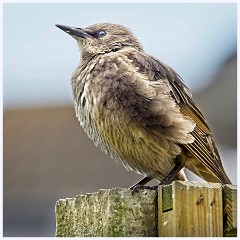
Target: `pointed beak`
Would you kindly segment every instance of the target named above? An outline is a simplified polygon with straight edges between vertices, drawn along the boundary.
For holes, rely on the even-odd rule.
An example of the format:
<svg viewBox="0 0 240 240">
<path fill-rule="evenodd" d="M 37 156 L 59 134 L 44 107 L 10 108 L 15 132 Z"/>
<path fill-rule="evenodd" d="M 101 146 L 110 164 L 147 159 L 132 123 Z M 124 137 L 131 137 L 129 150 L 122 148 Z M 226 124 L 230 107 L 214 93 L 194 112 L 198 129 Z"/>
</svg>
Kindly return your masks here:
<svg viewBox="0 0 240 240">
<path fill-rule="evenodd" d="M 58 24 L 54 25 L 59 28 L 73 37 L 76 36 L 76 37 L 85 38 L 92 38 L 92 36 L 85 32 L 84 31 L 83 29 L 79 28 L 72 27 Z"/>
</svg>

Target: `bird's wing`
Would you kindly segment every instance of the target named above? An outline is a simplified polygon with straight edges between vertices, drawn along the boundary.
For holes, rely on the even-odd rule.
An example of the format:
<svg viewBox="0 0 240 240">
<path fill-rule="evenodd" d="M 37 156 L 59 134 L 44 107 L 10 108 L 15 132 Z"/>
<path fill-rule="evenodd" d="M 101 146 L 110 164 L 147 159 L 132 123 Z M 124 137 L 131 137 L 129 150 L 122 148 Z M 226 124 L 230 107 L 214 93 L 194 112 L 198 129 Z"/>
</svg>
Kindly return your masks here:
<svg viewBox="0 0 240 240">
<path fill-rule="evenodd" d="M 193 143 L 187 144 L 183 144 L 189 151 L 193 155 L 205 166 L 215 175 L 219 178 L 222 183 L 231 183 L 225 172 L 223 168 L 219 154 L 215 144 L 213 140 L 211 132 L 202 113 L 193 101 L 192 96 L 188 88 L 186 87 L 181 78 L 173 69 L 156 59 L 148 55 L 137 52 L 128 55 L 129 59 L 131 59 L 133 65 L 137 66 L 141 73 L 147 75 L 148 81 L 157 81 L 161 79 L 165 81 L 168 86 L 173 97 L 180 107 L 180 111 L 186 116 L 192 119 L 196 123 L 196 127 L 191 133 L 195 140 Z"/>
</svg>

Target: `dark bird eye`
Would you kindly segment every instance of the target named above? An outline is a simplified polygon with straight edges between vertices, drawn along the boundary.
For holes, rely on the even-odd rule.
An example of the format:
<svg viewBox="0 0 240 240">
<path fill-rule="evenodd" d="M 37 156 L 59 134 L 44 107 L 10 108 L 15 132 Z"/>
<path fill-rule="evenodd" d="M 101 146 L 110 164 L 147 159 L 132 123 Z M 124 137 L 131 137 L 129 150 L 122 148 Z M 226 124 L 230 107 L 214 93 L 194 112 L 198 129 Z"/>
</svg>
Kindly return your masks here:
<svg viewBox="0 0 240 240">
<path fill-rule="evenodd" d="M 107 33 L 103 30 L 101 30 L 97 32 L 97 37 L 101 38 L 102 37 L 106 35 Z"/>
</svg>

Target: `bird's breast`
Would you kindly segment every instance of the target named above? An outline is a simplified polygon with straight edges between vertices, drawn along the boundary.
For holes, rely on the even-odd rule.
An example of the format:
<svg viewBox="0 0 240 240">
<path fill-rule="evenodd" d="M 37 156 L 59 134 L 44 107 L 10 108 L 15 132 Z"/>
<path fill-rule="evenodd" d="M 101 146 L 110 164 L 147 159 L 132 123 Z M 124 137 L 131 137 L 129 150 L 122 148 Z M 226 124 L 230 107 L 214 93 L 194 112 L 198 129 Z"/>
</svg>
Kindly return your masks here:
<svg viewBox="0 0 240 240">
<path fill-rule="evenodd" d="M 85 131 L 91 139 L 113 158 L 120 161 L 129 169 L 133 169 L 142 174 L 150 176 L 154 178 L 163 178 L 168 174 L 175 164 L 174 159 L 181 151 L 180 147 L 173 140 L 171 135 L 176 135 L 175 131 L 176 125 L 173 119 L 177 116 L 179 122 L 181 117 L 179 110 L 174 101 L 170 99 L 167 86 L 160 82 L 155 87 L 148 81 L 145 76 L 138 72 L 138 67 L 132 65 L 132 61 L 128 59 L 126 55 L 111 54 L 96 59 L 92 62 L 82 66 L 73 74 L 72 83 L 76 115 Z M 190 136 L 187 136 L 190 130 L 185 130 L 185 137 L 191 141 Z M 187 121 L 182 118 L 182 122 Z"/>
</svg>

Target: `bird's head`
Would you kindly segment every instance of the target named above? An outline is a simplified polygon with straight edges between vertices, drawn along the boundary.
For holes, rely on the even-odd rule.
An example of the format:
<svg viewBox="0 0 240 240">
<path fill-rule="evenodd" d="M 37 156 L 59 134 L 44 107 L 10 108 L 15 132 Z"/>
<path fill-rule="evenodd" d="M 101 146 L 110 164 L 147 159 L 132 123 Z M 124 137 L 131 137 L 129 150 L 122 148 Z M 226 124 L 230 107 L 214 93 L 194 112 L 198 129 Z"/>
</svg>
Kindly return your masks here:
<svg viewBox="0 0 240 240">
<path fill-rule="evenodd" d="M 95 24 L 85 28 L 71 27 L 57 24 L 56 26 L 70 35 L 77 40 L 78 44 L 81 49 L 83 58 L 86 57 L 86 58 L 94 56 L 98 54 L 102 54 L 107 53 L 113 51 L 117 51 L 125 47 L 131 47 L 136 49 L 140 51 L 143 51 L 142 45 L 129 29 L 123 26 L 117 24 L 104 23 L 100 24 Z"/>
</svg>

